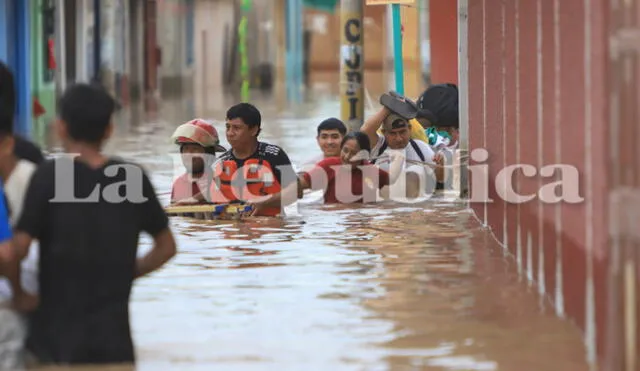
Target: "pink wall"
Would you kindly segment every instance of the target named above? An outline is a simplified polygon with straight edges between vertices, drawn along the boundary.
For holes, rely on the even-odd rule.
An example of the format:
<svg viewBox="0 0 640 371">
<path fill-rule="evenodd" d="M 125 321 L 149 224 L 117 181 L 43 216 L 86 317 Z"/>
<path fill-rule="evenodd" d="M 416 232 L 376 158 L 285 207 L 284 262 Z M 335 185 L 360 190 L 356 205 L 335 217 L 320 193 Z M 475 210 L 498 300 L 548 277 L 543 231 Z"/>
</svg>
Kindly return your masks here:
<svg viewBox="0 0 640 371">
<path fill-rule="evenodd" d="M 430 0 L 429 5 L 429 23 L 431 62 L 431 79 L 433 84 L 453 82 L 458 83 L 458 53 L 457 49 L 458 41 L 457 18 L 457 1 Z"/>
<path fill-rule="evenodd" d="M 612 243 L 609 239 L 609 194 L 621 185 L 634 187 L 637 193 L 640 185 L 639 106 L 640 64 L 630 65 L 627 84 L 615 79 L 626 68 L 609 60 L 609 36 L 615 25 L 627 19 L 627 26 L 638 26 L 640 11 L 637 0 L 629 2 L 630 9 L 609 9 L 609 0 L 469 0 L 468 37 L 469 59 L 469 149 L 485 148 L 489 153 L 490 197 L 493 203 L 472 203 L 473 209 L 517 259 L 523 274 L 535 282 L 535 287 L 553 301 L 559 314 L 565 314 L 584 330 L 587 344 L 597 348 L 601 362 L 619 362 L 623 345 L 621 315 L 621 298 L 608 295 L 620 291 L 622 279 L 609 269 L 612 256 Z M 503 186 L 493 181 L 499 171 L 506 166 L 520 163 L 532 165 L 538 170 L 549 164 L 570 164 L 579 170 L 579 184 L 565 184 L 566 188 L 577 187 L 584 201 L 576 204 L 563 203 L 545 204 L 537 198 L 522 204 L 508 203 L 501 200 L 496 190 Z M 532 194 L 557 178 L 524 175 L 519 171 L 513 176 L 514 188 L 519 194 Z M 622 91 L 619 144 L 612 144 L 610 92 Z M 634 240 L 635 258 L 638 262 L 638 241 Z M 432 8 L 431 19 L 437 18 Z M 438 56 L 433 54 L 435 67 Z M 623 161 L 616 160 L 616 152 Z M 451 57 L 440 62 L 450 62 Z"/>
</svg>

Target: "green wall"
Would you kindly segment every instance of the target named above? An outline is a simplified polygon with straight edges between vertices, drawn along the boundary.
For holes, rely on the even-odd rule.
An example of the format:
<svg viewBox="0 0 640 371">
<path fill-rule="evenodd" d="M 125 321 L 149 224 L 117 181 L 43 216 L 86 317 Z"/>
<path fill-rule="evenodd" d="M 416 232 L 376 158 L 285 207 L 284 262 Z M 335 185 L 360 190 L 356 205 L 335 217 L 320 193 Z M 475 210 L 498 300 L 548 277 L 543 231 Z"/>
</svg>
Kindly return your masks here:
<svg viewBox="0 0 640 371">
<path fill-rule="evenodd" d="M 46 0 L 30 0 L 30 10 L 31 14 L 30 25 L 31 71 L 31 87 L 32 97 L 37 99 L 44 108 L 46 113 L 38 118 L 33 117 L 33 139 L 38 139 L 38 136 L 42 135 L 44 129 L 55 117 L 55 78 L 52 73 L 47 77 L 48 65 L 45 58 L 47 54 L 45 37 L 43 33 L 43 6 Z M 58 66 L 60 61 L 56 60 Z"/>
</svg>

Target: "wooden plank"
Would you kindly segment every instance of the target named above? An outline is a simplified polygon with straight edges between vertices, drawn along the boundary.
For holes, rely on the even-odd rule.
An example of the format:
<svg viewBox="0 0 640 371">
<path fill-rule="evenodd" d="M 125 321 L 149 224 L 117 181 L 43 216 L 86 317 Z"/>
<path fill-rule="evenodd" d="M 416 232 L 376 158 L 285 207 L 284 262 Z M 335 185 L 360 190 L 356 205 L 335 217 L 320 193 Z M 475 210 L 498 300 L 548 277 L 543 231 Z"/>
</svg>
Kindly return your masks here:
<svg viewBox="0 0 640 371">
<path fill-rule="evenodd" d="M 165 212 L 170 216 L 190 216 L 194 214 L 204 214 L 207 216 L 215 216 L 223 214 L 242 214 L 246 213 L 250 210 L 250 206 L 242 204 L 230 204 L 226 205 L 206 204 L 200 204 L 198 205 L 173 205 L 165 208 Z M 197 218 L 202 218 L 202 215 L 199 217 Z"/>
</svg>

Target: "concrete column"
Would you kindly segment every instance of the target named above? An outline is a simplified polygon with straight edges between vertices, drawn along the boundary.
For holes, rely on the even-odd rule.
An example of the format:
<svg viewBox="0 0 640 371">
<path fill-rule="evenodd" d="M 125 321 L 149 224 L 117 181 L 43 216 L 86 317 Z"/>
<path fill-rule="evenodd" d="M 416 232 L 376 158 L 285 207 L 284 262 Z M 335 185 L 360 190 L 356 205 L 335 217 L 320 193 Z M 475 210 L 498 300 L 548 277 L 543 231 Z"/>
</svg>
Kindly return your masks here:
<svg viewBox="0 0 640 371">
<path fill-rule="evenodd" d="M 287 74 L 287 93 L 289 101 L 298 102 L 302 98 L 303 73 L 303 45 L 302 41 L 303 35 L 303 28 L 302 15 L 303 11 L 302 0 L 287 0 L 286 13 L 287 17 L 287 66 L 286 70 Z"/>
<path fill-rule="evenodd" d="M 401 6 L 401 24 L 404 29 L 402 37 L 402 49 L 404 72 L 404 92 L 406 96 L 416 100 L 424 89 L 422 74 L 420 50 L 420 36 L 419 13 L 419 8 L 415 7 Z"/>
<path fill-rule="evenodd" d="M 343 0 L 341 4 L 341 24 L 340 31 L 341 35 L 340 66 L 340 82 L 341 108 L 341 116 L 344 123 L 352 130 L 357 130 L 362 126 L 364 117 L 364 104 L 363 99 L 364 75 L 363 20 L 363 1 L 359 0 Z"/>
<path fill-rule="evenodd" d="M 285 107 L 286 103 L 286 86 L 285 82 L 286 78 L 286 53 L 285 4 L 285 0 L 274 0 L 275 4 L 272 8 L 273 13 L 272 22 L 274 29 L 276 43 L 275 62 L 275 70 L 274 83 L 276 102 L 279 109 Z"/>
<path fill-rule="evenodd" d="M 58 64 L 57 75 L 57 81 L 62 92 L 66 89 L 67 78 L 66 65 L 66 46 L 65 19 L 65 9 L 64 0 L 56 0 L 56 9 L 58 17 L 56 24 L 56 34 L 58 41 L 57 66 Z"/>
</svg>

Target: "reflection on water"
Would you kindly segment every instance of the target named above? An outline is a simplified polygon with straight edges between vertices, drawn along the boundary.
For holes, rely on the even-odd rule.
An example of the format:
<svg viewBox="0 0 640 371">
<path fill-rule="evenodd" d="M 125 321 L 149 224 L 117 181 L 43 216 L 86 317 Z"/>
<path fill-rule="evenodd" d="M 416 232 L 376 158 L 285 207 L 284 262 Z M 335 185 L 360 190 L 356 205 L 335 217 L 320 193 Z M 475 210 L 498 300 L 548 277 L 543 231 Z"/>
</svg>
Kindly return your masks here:
<svg viewBox="0 0 640 371">
<path fill-rule="evenodd" d="M 580 336 L 574 326 L 555 318 L 533 291 L 517 281 L 512 264 L 468 212 L 454 203 L 435 199 L 419 205 L 363 205 L 352 207 L 309 204 L 293 206 L 290 218 L 262 218 L 240 221 L 200 221 L 174 217 L 171 224 L 179 242 L 179 255 L 162 270 L 135 283 L 131 307 L 133 332 L 138 358 L 137 370 L 210 370 L 214 369 L 371 370 L 586 370 Z M 170 154 L 177 151 L 168 139 L 174 128 L 188 118 L 177 103 L 167 102 L 154 120 L 130 125 L 121 122 L 107 150 L 142 164 L 150 172 L 163 202 L 167 204 L 172 176 Z M 315 127 L 322 118 L 338 113 L 337 102 L 317 104 L 306 118 L 290 112 L 279 117 L 266 108 L 262 139 L 283 146 L 297 165 L 318 153 L 315 143 Z M 150 240 L 143 236 L 141 250 L 149 249 Z"/>
</svg>

